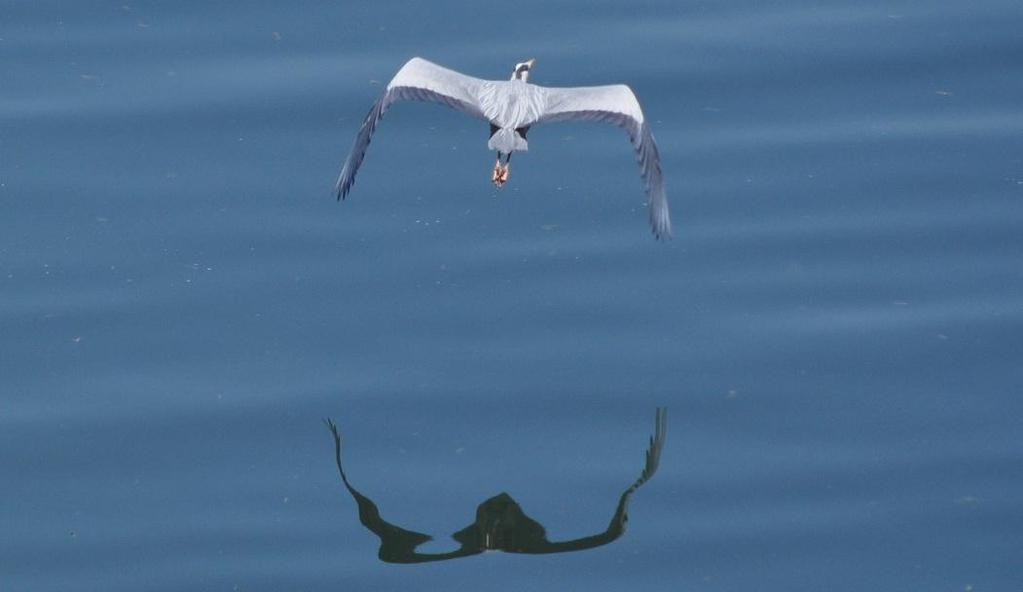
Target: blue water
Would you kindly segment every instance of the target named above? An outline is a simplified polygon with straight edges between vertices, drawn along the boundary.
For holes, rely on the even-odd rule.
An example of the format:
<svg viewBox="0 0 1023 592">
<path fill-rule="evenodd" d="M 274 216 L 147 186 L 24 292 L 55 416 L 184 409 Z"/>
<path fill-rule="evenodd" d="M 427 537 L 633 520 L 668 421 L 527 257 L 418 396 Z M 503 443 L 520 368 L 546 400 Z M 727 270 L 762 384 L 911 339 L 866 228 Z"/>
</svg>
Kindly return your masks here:
<svg viewBox="0 0 1023 592">
<path fill-rule="evenodd" d="M 1023 79 L 1023 6 L 1018 1 L 517 3 L 177 2 L 0 1 L 0 590 L 85 590 L 1018 590 L 1023 580 Z M 379 129 L 351 197 L 338 205 L 330 189 L 365 112 L 400 65 L 416 54 L 479 77 L 506 78 L 515 62 L 536 56 L 531 82 L 556 86 L 628 82 L 639 94 L 660 146 L 676 238 L 658 244 L 649 234 L 638 172 L 622 131 L 586 123 L 536 126 L 503 191 L 491 187 L 486 125 L 436 105 L 396 104 Z M 506 491 L 557 540 L 605 529 L 620 494 L 639 475 L 658 404 L 670 409 L 661 469 L 633 496 L 625 535 L 595 550 L 537 556 L 496 553 L 417 566 L 384 564 L 334 466 L 333 444 L 320 419 L 333 417 L 343 436 L 347 477 L 397 526 L 438 536 L 424 550 L 453 549 L 445 535 L 472 523 L 478 503 Z"/>
</svg>

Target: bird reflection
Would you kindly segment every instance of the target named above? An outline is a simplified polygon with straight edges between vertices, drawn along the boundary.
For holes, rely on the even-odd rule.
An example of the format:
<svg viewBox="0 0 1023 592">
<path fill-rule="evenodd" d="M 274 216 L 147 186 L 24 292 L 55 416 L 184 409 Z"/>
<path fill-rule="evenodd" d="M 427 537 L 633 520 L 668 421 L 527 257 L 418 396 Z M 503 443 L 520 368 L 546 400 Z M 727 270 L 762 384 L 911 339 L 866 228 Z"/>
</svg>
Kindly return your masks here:
<svg viewBox="0 0 1023 592">
<path fill-rule="evenodd" d="M 421 553 L 416 551 L 417 547 L 433 538 L 429 535 L 404 529 L 383 519 L 376 504 L 353 487 L 346 476 L 341 459 L 341 438 L 335 423 L 329 419 L 324 420 L 334 437 L 336 462 L 343 484 L 357 503 L 361 524 L 380 538 L 379 559 L 391 563 L 417 563 L 445 560 L 474 555 L 490 550 L 529 554 L 544 554 L 583 550 L 607 544 L 621 536 L 624 532 L 628 518 L 628 505 L 631 495 L 656 473 L 666 434 L 666 408 L 657 408 L 654 433 L 650 439 L 644 467 L 638 479 L 621 494 L 615 511 L 606 530 L 589 536 L 563 541 L 550 541 L 542 524 L 527 516 L 517 502 L 507 493 L 501 493 L 486 500 L 477 506 L 475 522 L 451 535 L 461 545 L 458 549 L 440 553 Z"/>
</svg>

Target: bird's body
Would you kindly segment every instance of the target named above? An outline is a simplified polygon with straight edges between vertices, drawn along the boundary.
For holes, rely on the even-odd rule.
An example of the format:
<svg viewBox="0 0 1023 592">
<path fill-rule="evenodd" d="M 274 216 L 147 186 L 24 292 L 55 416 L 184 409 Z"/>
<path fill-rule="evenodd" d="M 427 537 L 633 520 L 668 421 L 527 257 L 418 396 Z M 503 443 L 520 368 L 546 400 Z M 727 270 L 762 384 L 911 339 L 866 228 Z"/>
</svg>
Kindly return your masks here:
<svg viewBox="0 0 1023 592">
<path fill-rule="evenodd" d="M 488 81 L 480 86 L 480 104 L 485 118 L 490 122 L 491 130 L 487 148 L 498 152 L 498 160 L 494 172 L 494 182 L 500 188 L 507 179 L 507 166 L 501 167 L 501 156 L 506 153 L 510 159 L 511 152 L 529 150 L 525 135 L 530 124 L 536 121 L 538 115 L 536 107 L 540 99 L 537 86 L 519 80 L 509 81 Z"/>
<path fill-rule="evenodd" d="M 546 98 L 542 87 L 519 80 L 487 81 L 480 85 L 478 97 L 481 109 L 487 119 L 502 128 L 516 128 L 534 123 L 543 115 Z"/>
<path fill-rule="evenodd" d="M 507 180 L 509 162 L 513 152 L 529 150 L 526 135 L 531 125 L 549 121 L 583 120 L 608 122 L 625 129 L 635 149 L 649 200 L 651 226 L 656 237 L 670 236 L 671 226 L 657 148 L 637 99 L 629 87 L 622 85 L 568 88 L 551 88 L 528 83 L 528 76 L 534 59 L 517 64 L 510 80 L 485 80 L 468 76 L 419 58 L 413 58 L 400 69 L 368 114 L 343 167 L 336 186 L 339 199 L 345 197 L 350 189 L 376 126 L 391 103 L 400 100 L 417 100 L 445 104 L 489 122 L 491 130 L 488 148 L 499 153 L 491 181 L 500 188 Z"/>
</svg>

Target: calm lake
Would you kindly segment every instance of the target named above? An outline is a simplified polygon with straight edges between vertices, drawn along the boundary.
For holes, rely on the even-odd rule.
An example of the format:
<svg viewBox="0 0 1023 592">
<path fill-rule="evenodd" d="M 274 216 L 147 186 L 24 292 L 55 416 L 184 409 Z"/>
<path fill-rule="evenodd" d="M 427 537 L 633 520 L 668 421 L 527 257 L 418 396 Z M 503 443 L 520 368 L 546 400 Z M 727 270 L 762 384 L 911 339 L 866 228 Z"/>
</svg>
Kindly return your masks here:
<svg viewBox="0 0 1023 592">
<path fill-rule="evenodd" d="M 0 0 L 0 589 L 14 591 L 622 590 L 707 591 L 1020 590 L 1023 571 L 1023 6 L 1019 0 L 520 2 L 267 2 Z M 537 125 L 502 191 L 493 188 L 487 124 L 436 104 L 396 103 L 381 123 L 350 197 L 338 204 L 332 186 L 364 115 L 402 64 L 417 55 L 480 78 L 507 79 L 516 62 L 537 58 L 529 82 L 554 87 L 626 83 L 636 90 L 659 145 L 674 225 L 673 240 L 653 240 L 633 151 L 621 130 L 594 122 Z M 433 535 L 393 552 L 390 559 L 475 551 L 451 560 L 405 565 L 384 562 L 380 532 Z M 627 529 L 618 502 L 644 469 L 658 417 L 665 426 L 657 471 L 628 498 Z M 349 490 L 342 482 L 326 417 L 337 425 Z M 550 553 L 502 553 L 513 538 Z M 607 536 L 586 549 L 546 546 L 595 536 Z"/>
</svg>

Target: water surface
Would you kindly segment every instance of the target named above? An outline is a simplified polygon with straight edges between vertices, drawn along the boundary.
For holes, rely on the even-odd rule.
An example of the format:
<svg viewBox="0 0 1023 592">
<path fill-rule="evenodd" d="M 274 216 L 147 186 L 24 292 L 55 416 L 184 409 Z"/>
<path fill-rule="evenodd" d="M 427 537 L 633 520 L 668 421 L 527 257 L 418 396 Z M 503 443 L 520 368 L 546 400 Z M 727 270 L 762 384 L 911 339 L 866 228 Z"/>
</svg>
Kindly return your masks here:
<svg viewBox="0 0 1023 592">
<path fill-rule="evenodd" d="M 1019 396 L 1023 364 L 1023 78 L 1023 11 L 1018 2 L 660 2 L 516 3 L 496 11 L 463 2 L 346 3 L 70 2 L 0 0 L 0 482 L 0 588 L 15 590 L 592 590 L 1008 590 L 1018 588 L 1023 564 L 1023 404 Z M 621 131 L 584 124 L 537 126 L 500 194 L 491 187 L 486 125 L 435 105 L 397 104 L 380 127 L 350 199 L 336 204 L 330 187 L 364 113 L 402 63 L 415 54 L 480 77 L 505 78 L 518 60 L 538 58 L 530 81 L 554 86 L 628 82 L 638 93 L 659 143 L 675 225 L 675 240 L 658 244 L 649 235 L 638 172 Z M 333 417 L 344 437 L 347 475 L 394 523 L 422 532 L 448 534 L 472 522 L 478 503 L 506 491 L 557 540 L 605 529 L 619 495 L 639 474 L 658 404 L 671 408 L 659 473 L 633 495 L 628 531 L 612 544 L 576 553 L 535 556 L 494 553 L 420 566 L 384 565 L 338 477 L 324 417 Z M 457 544 L 439 538 L 427 547 L 440 552 Z"/>
</svg>

